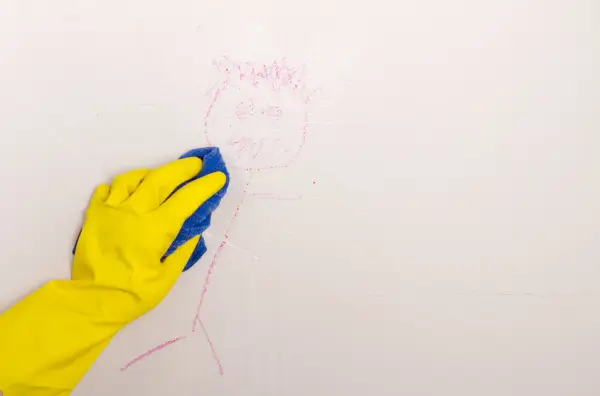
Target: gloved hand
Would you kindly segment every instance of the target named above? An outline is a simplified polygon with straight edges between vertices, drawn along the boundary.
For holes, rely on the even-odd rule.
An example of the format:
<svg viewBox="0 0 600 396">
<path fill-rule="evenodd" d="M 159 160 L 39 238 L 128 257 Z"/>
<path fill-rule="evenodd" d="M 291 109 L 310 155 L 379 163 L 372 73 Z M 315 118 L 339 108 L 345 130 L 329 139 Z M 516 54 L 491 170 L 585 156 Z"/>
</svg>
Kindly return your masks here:
<svg viewBox="0 0 600 396">
<path fill-rule="evenodd" d="M 117 331 L 158 304 L 172 287 L 190 257 L 199 238 L 193 238 L 162 261 L 163 256 L 175 238 L 184 221 L 207 199 L 221 189 L 225 183 L 225 175 L 219 172 L 211 174 L 189 183 L 170 196 L 177 186 L 198 174 L 202 166 L 199 158 L 187 158 L 170 163 L 155 170 L 133 170 L 115 178 L 111 186 L 102 185 L 96 189 L 86 213 L 86 219 L 76 248 L 71 281 L 52 281 L 43 286 L 0 316 L 0 390 L 7 396 L 43 396 L 68 395 Z"/>
<path fill-rule="evenodd" d="M 165 253 L 177 235 L 184 221 L 205 201 L 221 189 L 226 181 L 224 173 L 213 173 L 185 186 L 167 200 L 173 191 L 181 184 L 198 174 L 202 164 L 200 159 L 194 157 L 175 161 L 153 171 L 144 169 L 130 171 L 115 178 L 111 186 L 101 185 L 96 189 L 86 214 L 86 220 L 75 251 L 72 280 L 88 281 L 108 289 L 121 291 L 118 304 L 104 299 L 102 303 L 104 313 L 109 311 L 113 320 L 131 321 L 154 307 L 161 301 L 176 281 L 198 241 L 194 239 L 161 262 Z"/>
</svg>

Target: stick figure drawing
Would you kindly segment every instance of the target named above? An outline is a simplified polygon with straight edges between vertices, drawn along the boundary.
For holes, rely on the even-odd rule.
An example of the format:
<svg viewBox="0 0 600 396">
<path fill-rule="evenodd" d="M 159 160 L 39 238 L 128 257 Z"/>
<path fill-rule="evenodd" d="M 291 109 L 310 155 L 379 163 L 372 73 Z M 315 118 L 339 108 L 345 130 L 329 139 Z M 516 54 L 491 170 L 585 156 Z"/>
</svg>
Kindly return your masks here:
<svg viewBox="0 0 600 396">
<path fill-rule="evenodd" d="M 218 77 L 209 93 L 211 99 L 204 115 L 204 137 L 207 145 L 219 147 L 229 167 L 237 168 L 238 179 L 231 182 L 245 185 L 207 267 L 191 329 L 193 333 L 201 330 L 206 339 L 220 374 L 223 375 L 223 367 L 201 317 L 202 309 L 215 267 L 223 250 L 230 246 L 236 246 L 230 242 L 230 232 L 247 199 L 260 195 L 251 193 L 251 181 L 255 173 L 287 168 L 296 162 L 306 143 L 308 132 L 308 106 L 311 96 L 304 79 L 305 66 L 291 67 L 285 58 L 268 63 L 237 61 L 224 56 L 213 61 Z M 129 362 L 120 370 L 125 370 L 134 364 L 171 344 L 188 337 L 180 336 L 153 348 Z M 278 198 L 273 194 L 262 194 L 268 199 Z"/>
</svg>

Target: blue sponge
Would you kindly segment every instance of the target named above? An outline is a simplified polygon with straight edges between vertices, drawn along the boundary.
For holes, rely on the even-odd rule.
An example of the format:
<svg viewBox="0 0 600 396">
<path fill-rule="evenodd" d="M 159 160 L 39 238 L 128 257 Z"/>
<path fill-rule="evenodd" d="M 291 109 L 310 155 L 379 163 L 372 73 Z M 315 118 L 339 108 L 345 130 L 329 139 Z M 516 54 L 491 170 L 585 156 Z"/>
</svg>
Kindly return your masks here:
<svg viewBox="0 0 600 396">
<path fill-rule="evenodd" d="M 192 238 L 203 233 L 209 227 L 212 213 L 219 205 L 228 188 L 230 177 L 219 149 L 215 147 L 192 149 L 180 157 L 182 158 L 195 157 L 200 158 L 203 162 L 202 168 L 199 174 L 191 180 L 179 186 L 178 189 L 190 182 L 210 173 L 221 171 L 226 175 L 226 182 L 223 188 L 200 206 L 184 223 L 179 233 L 174 241 L 167 251 L 165 257 L 171 254 L 180 246 Z M 187 271 L 203 256 L 207 249 L 203 236 L 199 241 L 183 271 Z"/>
</svg>

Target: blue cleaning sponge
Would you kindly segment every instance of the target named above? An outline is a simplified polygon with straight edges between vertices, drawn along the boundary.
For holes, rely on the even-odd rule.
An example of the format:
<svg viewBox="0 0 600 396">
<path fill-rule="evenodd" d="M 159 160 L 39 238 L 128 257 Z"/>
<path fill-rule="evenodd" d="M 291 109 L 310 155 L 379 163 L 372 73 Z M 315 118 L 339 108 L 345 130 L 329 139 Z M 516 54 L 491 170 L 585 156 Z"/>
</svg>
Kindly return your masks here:
<svg viewBox="0 0 600 396">
<path fill-rule="evenodd" d="M 220 171 L 226 175 L 226 182 L 223 188 L 200 206 L 184 223 L 179 233 L 174 241 L 167 251 L 165 256 L 172 254 L 177 248 L 192 238 L 203 233 L 209 227 L 211 220 L 211 214 L 219 205 L 228 188 L 230 177 L 219 149 L 215 147 L 209 147 L 190 150 L 179 158 L 198 157 L 203 161 L 203 165 L 199 174 L 191 180 L 179 186 L 178 189 L 191 181 L 211 173 Z M 187 271 L 203 256 L 207 249 L 203 236 L 199 241 L 183 271 Z"/>
</svg>

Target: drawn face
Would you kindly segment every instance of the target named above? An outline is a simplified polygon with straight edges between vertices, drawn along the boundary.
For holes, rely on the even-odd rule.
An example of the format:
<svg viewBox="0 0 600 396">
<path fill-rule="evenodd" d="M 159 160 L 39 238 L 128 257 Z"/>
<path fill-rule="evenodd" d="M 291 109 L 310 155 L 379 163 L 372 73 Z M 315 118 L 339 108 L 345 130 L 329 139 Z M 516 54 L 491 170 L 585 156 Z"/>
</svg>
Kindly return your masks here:
<svg viewBox="0 0 600 396">
<path fill-rule="evenodd" d="M 230 83 L 216 95 L 206 119 L 206 132 L 209 143 L 220 147 L 227 161 L 248 170 L 263 170 L 286 166 L 296 158 L 304 142 L 306 131 L 306 102 L 299 91 L 289 86 L 274 88 L 272 84 L 262 82 L 256 83 L 248 82 L 238 84 Z M 239 79 L 238 74 L 233 77 Z"/>
</svg>

